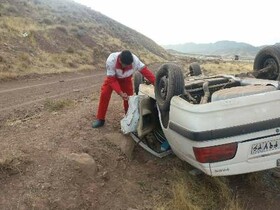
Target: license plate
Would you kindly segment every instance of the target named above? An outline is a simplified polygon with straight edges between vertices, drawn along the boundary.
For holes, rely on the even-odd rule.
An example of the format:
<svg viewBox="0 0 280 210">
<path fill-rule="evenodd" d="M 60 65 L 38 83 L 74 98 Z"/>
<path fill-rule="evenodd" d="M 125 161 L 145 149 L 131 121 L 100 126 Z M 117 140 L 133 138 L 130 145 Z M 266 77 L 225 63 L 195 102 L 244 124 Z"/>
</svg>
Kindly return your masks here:
<svg viewBox="0 0 280 210">
<path fill-rule="evenodd" d="M 254 144 L 251 147 L 251 154 L 253 155 L 275 150 L 279 150 L 280 148 L 280 140 L 269 140 L 271 141 L 266 141 Z"/>
</svg>

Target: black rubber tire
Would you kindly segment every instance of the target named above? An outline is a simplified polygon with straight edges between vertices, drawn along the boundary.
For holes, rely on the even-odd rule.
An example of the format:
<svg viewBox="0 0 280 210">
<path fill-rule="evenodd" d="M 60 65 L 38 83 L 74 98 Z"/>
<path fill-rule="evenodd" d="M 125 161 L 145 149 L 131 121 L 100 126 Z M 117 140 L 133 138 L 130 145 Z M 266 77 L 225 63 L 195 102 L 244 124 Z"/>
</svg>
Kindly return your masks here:
<svg viewBox="0 0 280 210">
<path fill-rule="evenodd" d="M 155 96 L 159 109 L 164 112 L 169 111 L 171 98 L 176 95 L 179 95 L 184 93 L 184 77 L 180 67 L 174 64 L 165 64 L 160 67 L 160 68 L 156 74 L 155 89 Z"/>
<path fill-rule="evenodd" d="M 197 62 L 194 62 L 190 64 L 189 68 L 190 76 L 198 76 L 202 74 L 202 72 L 200 66 Z"/>
<path fill-rule="evenodd" d="M 144 82 L 144 78 L 142 74 L 138 72 L 135 72 L 133 76 L 134 91 L 137 96 L 139 92 L 139 88 L 140 84 L 143 84 Z"/>
<path fill-rule="evenodd" d="M 273 72 L 271 73 L 262 73 L 257 76 L 257 78 L 273 80 L 278 80 L 280 79 L 279 75 L 280 71 L 280 45 L 271 45 L 273 46 L 268 46 L 263 48 L 259 51 L 255 57 L 254 62 L 254 66 L 253 64 L 254 71 L 257 71 L 262 69 L 268 66 L 268 65 L 272 65 L 273 69 Z"/>
</svg>

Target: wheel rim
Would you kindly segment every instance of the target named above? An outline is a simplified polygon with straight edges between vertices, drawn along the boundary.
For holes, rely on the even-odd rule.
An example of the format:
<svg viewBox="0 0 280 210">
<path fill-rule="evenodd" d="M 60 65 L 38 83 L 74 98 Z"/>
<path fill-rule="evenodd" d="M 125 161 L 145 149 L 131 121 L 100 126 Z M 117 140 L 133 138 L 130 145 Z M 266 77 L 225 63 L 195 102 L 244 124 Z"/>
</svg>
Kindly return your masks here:
<svg viewBox="0 0 280 210">
<path fill-rule="evenodd" d="M 160 94 L 161 98 L 165 100 L 167 96 L 168 84 L 168 78 L 166 74 L 165 76 L 161 78 L 159 84 Z"/>
<path fill-rule="evenodd" d="M 274 70 L 268 75 L 269 80 L 270 79 L 274 79 L 278 76 L 279 72 L 279 69 L 277 61 L 273 58 L 269 58 L 265 60 L 263 66 L 264 68 L 268 67 L 272 69 Z"/>
</svg>

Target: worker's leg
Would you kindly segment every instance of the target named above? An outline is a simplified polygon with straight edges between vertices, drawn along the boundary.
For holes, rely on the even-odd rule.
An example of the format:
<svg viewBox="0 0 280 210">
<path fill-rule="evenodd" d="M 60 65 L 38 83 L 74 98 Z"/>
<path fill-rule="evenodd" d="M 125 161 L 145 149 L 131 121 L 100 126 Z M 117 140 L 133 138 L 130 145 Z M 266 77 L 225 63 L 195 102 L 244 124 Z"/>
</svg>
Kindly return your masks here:
<svg viewBox="0 0 280 210">
<path fill-rule="evenodd" d="M 105 120 L 105 118 L 108 107 L 112 92 L 113 91 L 111 87 L 105 82 L 104 82 L 101 88 L 101 91 L 99 103 L 97 115 L 97 119 L 101 120 Z"/>
</svg>

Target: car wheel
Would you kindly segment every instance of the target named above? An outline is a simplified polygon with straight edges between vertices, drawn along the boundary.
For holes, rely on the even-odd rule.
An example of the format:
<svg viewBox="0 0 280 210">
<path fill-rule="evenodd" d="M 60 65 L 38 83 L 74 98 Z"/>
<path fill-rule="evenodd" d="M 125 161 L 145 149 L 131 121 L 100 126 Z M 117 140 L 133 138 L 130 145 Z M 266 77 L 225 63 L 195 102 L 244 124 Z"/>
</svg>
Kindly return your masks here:
<svg viewBox="0 0 280 210">
<path fill-rule="evenodd" d="M 184 93 L 184 78 L 183 74 L 181 70 L 177 65 L 173 64 L 165 64 L 160 67 L 160 68 L 156 74 L 155 91 L 155 96 L 158 106 L 161 111 L 169 111 L 171 98 L 176 95 L 179 95 Z"/>
<path fill-rule="evenodd" d="M 254 66 L 253 64 L 254 71 L 256 71 L 260 73 L 255 77 L 263 79 L 276 80 L 280 80 L 280 74 L 279 76 L 280 68 L 280 45 L 271 45 L 273 46 L 269 46 L 265 47 L 258 52 L 254 60 Z M 265 69 L 267 69 L 270 71 L 266 71 L 260 72 Z"/>
<path fill-rule="evenodd" d="M 200 66 L 197 62 L 193 62 L 195 63 L 191 63 L 189 67 L 190 76 L 198 76 L 202 74 L 202 72 Z"/>
<path fill-rule="evenodd" d="M 134 91 L 137 96 L 139 92 L 139 88 L 140 84 L 143 84 L 144 80 L 143 75 L 141 73 L 137 72 L 135 72 L 133 77 Z"/>
</svg>

